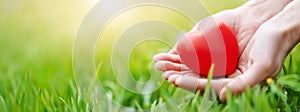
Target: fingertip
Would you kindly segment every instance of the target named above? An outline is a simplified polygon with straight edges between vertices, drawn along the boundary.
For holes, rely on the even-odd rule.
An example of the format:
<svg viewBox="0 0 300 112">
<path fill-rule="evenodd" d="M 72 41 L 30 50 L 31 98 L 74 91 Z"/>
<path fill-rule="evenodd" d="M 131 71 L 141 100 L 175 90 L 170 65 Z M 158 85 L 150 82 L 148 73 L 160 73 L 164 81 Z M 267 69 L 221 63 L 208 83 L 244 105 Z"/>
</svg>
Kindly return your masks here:
<svg viewBox="0 0 300 112">
<path fill-rule="evenodd" d="M 166 74 L 164 73 L 163 72 L 162 77 L 163 79 L 168 80 L 168 78 Z"/>
<path fill-rule="evenodd" d="M 222 88 L 219 94 L 219 99 L 223 102 L 225 102 L 227 99 L 227 90 L 229 90 L 233 93 L 231 94 L 239 94 L 245 90 L 248 85 L 247 86 L 247 81 L 246 83 L 242 76 L 239 76 L 235 78 L 229 82 L 228 83 L 227 85 Z"/>
<path fill-rule="evenodd" d="M 182 77 L 180 77 L 176 79 L 174 85 L 176 85 L 176 87 L 180 87 L 178 86 L 181 85 Z"/>
<path fill-rule="evenodd" d="M 162 55 L 162 53 L 161 53 L 154 55 L 152 58 L 152 60 L 156 62 L 159 61 Z"/>
<path fill-rule="evenodd" d="M 242 74 L 242 72 L 241 71 L 237 69 L 234 73 L 228 75 L 228 78 L 233 78 L 238 76 Z"/>
<path fill-rule="evenodd" d="M 154 65 L 155 69 L 159 70 L 158 67 L 159 69 L 158 63 L 157 61 Z"/>
<path fill-rule="evenodd" d="M 181 76 L 177 74 L 174 74 L 168 78 L 168 80 L 171 84 L 172 83 L 176 85 L 175 80 L 176 82 L 176 78 L 177 79 Z"/>
<path fill-rule="evenodd" d="M 181 72 L 177 71 L 170 70 L 168 71 L 163 72 L 163 74 L 162 74 L 164 79 L 167 80 L 168 80 L 170 76 L 174 74 L 181 75 Z"/>
<path fill-rule="evenodd" d="M 165 70 L 165 66 L 162 65 L 162 62 L 159 61 L 154 64 L 156 65 L 154 65 L 157 70 L 164 71 Z"/>
<path fill-rule="evenodd" d="M 183 75 L 185 76 L 178 77 L 175 81 L 174 85 L 178 85 L 176 86 L 179 87 L 183 89 L 187 90 L 194 93 L 197 91 L 198 87 L 197 88 L 198 82 L 198 78 L 193 77 L 189 76 L 187 76 Z"/>
<path fill-rule="evenodd" d="M 227 92 L 226 94 L 227 87 L 226 86 L 222 88 L 219 95 L 219 98 L 221 102 L 226 102 L 227 98 Z"/>
<path fill-rule="evenodd" d="M 152 56 L 152 60 L 156 62 L 157 60 L 156 59 L 156 55 L 158 54 Z"/>
</svg>

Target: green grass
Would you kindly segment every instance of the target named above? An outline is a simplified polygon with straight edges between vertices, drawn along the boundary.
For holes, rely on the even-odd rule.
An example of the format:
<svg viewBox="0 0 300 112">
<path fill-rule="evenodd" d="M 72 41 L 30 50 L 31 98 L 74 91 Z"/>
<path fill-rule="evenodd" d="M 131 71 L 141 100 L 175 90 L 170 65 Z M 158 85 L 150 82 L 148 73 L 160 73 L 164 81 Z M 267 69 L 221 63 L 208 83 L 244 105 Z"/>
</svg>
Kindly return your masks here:
<svg viewBox="0 0 300 112">
<path fill-rule="evenodd" d="M 76 10 L 74 11 L 75 15 L 69 15 L 68 8 L 73 9 L 68 4 L 72 1 L 67 1 L 63 4 L 58 4 L 52 3 L 42 7 L 39 4 L 32 1 L 25 4 L 24 9 L 14 13 L 18 14 L 16 15 L 7 13 L 0 9 L 0 78 L 0 112 L 19 112 L 62 111 L 105 111 L 134 111 L 149 111 L 153 112 L 160 111 L 217 111 L 234 112 L 247 111 L 251 112 L 262 111 L 299 111 L 300 107 L 300 45 L 286 59 L 283 68 L 272 84 L 262 87 L 258 85 L 251 89 L 249 88 L 243 93 L 237 96 L 233 95 L 228 90 L 228 100 L 224 103 L 218 101 L 216 97 L 210 97 L 210 91 L 208 86 L 206 91 L 202 97 L 199 92 L 193 94 L 184 90 L 175 88 L 167 82 L 161 79 L 161 72 L 157 71 L 153 69 L 151 57 L 158 52 L 167 52 L 171 46 L 153 43 L 143 45 L 135 50 L 130 57 L 129 68 L 133 78 L 143 84 L 153 77 L 157 81 L 154 83 L 148 83 L 147 88 L 133 82 L 126 82 L 127 85 L 134 89 L 144 91 L 161 85 L 158 89 L 149 94 L 142 94 L 130 91 L 123 88 L 114 76 L 109 57 L 98 52 L 96 62 L 98 73 L 98 78 L 97 83 L 102 85 L 96 90 L 92 91 L 90 97 L 86 98 L 77 87 L 73 74 L 72 65 L 72 50 L 74 39 L 77 29 L 72 24 L 79 24 L 82 16 L 78 17 Z M 47 11 L 58 5 L 58 12 L 62 9 L 66 10 L 58 15 L 63 18 L 56 18 L 56 13 L 50 12 L 42 15 L 39 11 Z M 117 78 L 125 79 L 129 78 L 130 74 L 124 73 L 124 75 Z M 220 7 L 211 8 L 212 12 L 221 11 Z M 230 6 L 223 6 L 222 9 L 237 6 L 236 4 L 230 4 Z M 213 6 L 217 0 L 214 0 L 209 6 Z M 47 18 L 47 14 L 52 15 L 51 18 Z M 167 37 L 172 34 L 165 34 Z M 146 48 L 149 52 L 144 52 Z M 63 24 L 64 22 L 65 26 L 59 26 Z M 236 0 L 237 4 L 241 3 Z M 107 54 L 106 51 L 101 53 Z"/>
<path fill-rule="evenodd" d="M 177 89 L 165 82 L 164 82 L 163 86 L 153 93 L 145 95 L 143 95 L 127 91 L 121 87 L 114 81 L 107 79 L 102 79 L 104 89 L 98 91 L 93 101 L 84 100 L 79 94 L 74 81 L 72 80 L 65 80 L 67 83 L 65 88 L 60 91 L 50 84 L 46 87 L 41 87 L 37 85 L 33 79 L 33 74 L 28 71 L 17 71 L 13 70 L 4 72 L 2 68 L 2 76 L 0 79 L 0 103 L 0 110 L 4 112 L 13 111 L 11 112 L 20 111 L 112 111 L 131 110 L 127 108 L 154 111 L 178 111 L 179 108 L 182 111 L 200 111 L 204 110 L 215 111 L 232 111 L 237 112 L 246 110 L 251 112 L 254 111 L 298 111 L 300 107 L 300 76 L 298 71 L 291 69 L 292 66 L 299 66 L 299 63 L 286 62 L 289 66 L 285 66 L 287 74 L 282 71 L 274 82 L 266 86 L 262 87 L 258 86 L 258 85 L 251 89 L 248 88 L 245 92 L 240 95 L 236 96 L 231 95 L 229 90 L 228 93 L 228 100 L 225 104 L 220 102 L 214 97 L 209 101 L 209 87 L 202 98 L 197 91 L 195 95 L 180 89 Z M 70 68 L 65 68 L 66 69 L 72 69 Z"/>
</svg>

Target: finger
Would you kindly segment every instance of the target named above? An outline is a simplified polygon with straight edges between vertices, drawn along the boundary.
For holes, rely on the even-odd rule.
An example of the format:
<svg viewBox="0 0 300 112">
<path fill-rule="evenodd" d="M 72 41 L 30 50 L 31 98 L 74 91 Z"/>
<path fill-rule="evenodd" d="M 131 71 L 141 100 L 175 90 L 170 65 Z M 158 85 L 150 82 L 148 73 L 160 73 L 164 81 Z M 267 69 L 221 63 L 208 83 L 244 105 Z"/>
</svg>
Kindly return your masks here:
<svg viewBox="0 0 300 112">
<path fill-rule="evenodd" d="M 233 94 L 237 94 L 242 92 L 243 91 L 248 87 L 251 87 L 257 84 L 265 79 L 268 75 L 274 71 L 271 70 L 270 72 L 270 68 L 273 68 L 263 64 L 254 64 L 243 74 L 238 76 L 232 79 L 226 86 L 225 88 L 224 86 L 220 92 L 220 96 L 219 97 L 221 101 L 225 101 L 226 99 L 226 89 L 228 88 Z"/>
<path fill-rule="evenodd" d="M 163 72 L 163 73 L 162 75 L 164 79 L 168 80 L 168 78 L 172 75 L 176 74 L 185 75 L 191 76 L 197 78 L 203 78 L 203 76 L 195 72 L 191 71 L 178 71 L 171 70 Z"/>
<path fill-rule="evenodd" d="M 186 90 L 188 90 L 192 92 L 196 92 L 197 90 L 204 91 L 206 86 L 207 86 L 208 82 L 208 80 L 203 78 L 198 78 L 188 75 L 183 75 L 185 76 L 177 77 L 177 79 L 175 81 L 175 85 L 177 85 L 177 86 Z M 218 95 L 220 91 L 225 84 L 231 80 L 232 79 L 225 79 L 225 78 L 223 79 L 211 80 L 211 89 L 212 87 L 214 91 L 215 91 Z"/>
<path fill-rule="evenodd" d="M 159 61 L 155 63 L 155 68 L 159 70 L 164 72 L 165 71 L 171 70 L 178 71 L 182 71 L 189 70 L 185 65 L 171 62 L 169 61 Z"/>
<path fill-rule="evenodd" d="M 242 74 L 242 73 L 239 69 L 235 69 L 237 70 L 232 74 L 229 75 L 228 78 L 233 78 L 238 76 Z"/>
<path fill-rule="evenodd" d="M 247 52 L 243 52 L 243 56 L 239 58 L 237 68 L 239 71 L 246 71 L 249 67 L 247 58 L 245 58 L 245 55 L 247 55 Z"/>
<path fill-rule="evenodd" d="M 189 76 L 197 78 L 202 78 L 202 75 L 199 74 L 195 72 L 191 71 L 186 71 L 188 72 L 181 73 L 185 76 Z"/>
<path fill-rule="evenodd" d="M 175 86 L 175 80 L 183 75 L 178 74 L 174 74 L 172 75 L 168 78 L 168 82 L 173 83 Z"/>
<path fill-rule="evenodd" d="M 168 71 L 163 72 L 162 77 L 166 80 L 168 80 L 169 77 L 174 74 L 181 74 L 181 72 L 179 71 L 170 70 Z"/>
<path fill-rule="evenodd" d="M 154 54 L 153 59 L 155 62 L 160 61 L 170 61 L 176 63 L 181 63 L 181 59 L 180 59 L 179 55 L 172 54 L 166 53 L 160 53 L 155 55 Z"/>
<path fill-rule="evenodd" d="M 175 80 L 175 84 L 173 85 L 177 85 L 176 86 L 189 91 L 195 93 L 197 90 L 198 80 L 199 79 L 191 76 L 186 75 L 184 76 L 179 77 Z"/>
</svg>

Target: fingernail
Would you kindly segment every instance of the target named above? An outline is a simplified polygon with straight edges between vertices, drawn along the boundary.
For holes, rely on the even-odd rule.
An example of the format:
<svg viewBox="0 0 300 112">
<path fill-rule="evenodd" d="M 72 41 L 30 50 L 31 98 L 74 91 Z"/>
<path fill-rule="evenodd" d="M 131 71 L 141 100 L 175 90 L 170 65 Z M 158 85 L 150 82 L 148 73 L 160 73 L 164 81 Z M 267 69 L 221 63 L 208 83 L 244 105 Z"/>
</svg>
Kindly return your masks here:
<svg viewBox="0 0 300 112">
<path fill-rule="evenodd" d="M 219 97 L 220 101 L 225 102 L 226 100 L 226 89 L 224 88 L 222 88 L 220 92 Z"/>
<path fill-rule="evenodd" d="M 182 84 L 181 83 L 181 79 L 183 79 L 181 77 L 176 79 L 174 84 L 177 85 L 178 88 L 178 85 Z"/>
<path fill-rule="evenodd" d="M 157 54 L 153 56 L 152 59 L 153 61 L 157 61 Z"/>
<path fill-rule="evenodd" d="M 168 80 L 168 79 L 165 73 L 162 74 L 163 79 Z"/>
</svg>

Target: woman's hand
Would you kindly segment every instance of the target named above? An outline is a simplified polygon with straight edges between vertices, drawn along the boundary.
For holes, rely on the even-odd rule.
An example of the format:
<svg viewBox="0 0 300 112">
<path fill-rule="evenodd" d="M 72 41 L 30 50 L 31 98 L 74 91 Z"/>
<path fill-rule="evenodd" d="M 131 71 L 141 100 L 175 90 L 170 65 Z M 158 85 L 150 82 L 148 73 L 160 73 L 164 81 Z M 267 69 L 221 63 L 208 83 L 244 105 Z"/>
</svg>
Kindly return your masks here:
<svg viewBox="0 0 300 112">
<path fill-rule="evenodd" d="M 250 87 L 263 81 L 267 78 L 276 76 L 280 70 L 282 66 L 284 59 L 297 44 L 300 40 L 300 0 L 295 0 L 289 4 L 278 14 L 263 24 L 257 31 L 245 49 L 241 56 L 238 64 L 238 68 L 240 69 L 242 75 L 240 75 L 226 82 L 228 88 L 234 93 L 239 93 L 245 90 L 246 87 Z M 223 84 L 220 94 L 220 99 L 224 101 L 226 98 L 226 89 Z"/>
<path fill-rule="evenodd" d="M 253 79 L 243 79 L 246 75 L 244 74 L 253 71 L 253 63 L 251 58 L 257 56 L 257 49 L 263 49 L 255 47 L 259 43 L 264 45 L 267 41 L 263 39 L 257 39 L 261 38 L 262 34 L 257 33 L 253 38 L 253 36 L 257 30 L 261 25 L 283 9 L 291 0 L 280 0 L 276 1 L 272 0 L 263 0 L 265 1 L 257 0 L 258 1 L 253 0 L 240 7 L 235 9 L 221 12 L 212 16 L 223 21 L 229 25 L 235 31 L 239 45 L 240 56 L 241 56 L 238 64 L 238 68 L 235 73 L 231 75 L 227 78 L 212 80 L 211 85 L 212 87 L 220 97 L 221 100 L 225 100 L 225 84 L 231 89 L 233 93 L 238 93 L 244 90 L 247 86 L 251 86 L 261 81 L 266 77 L 260 79 L 263 79 L 252 84 L 250 80 L 258 80 L 254 77 Z M 155 65 L 157 69 L 163 71 L 163 77 L 170 82 L 179 87 L 194 92 L 197 90 L 204 90 L 207 83 L 207 79 L 202 77 L 198 74 L 192 71 L 182 63 L 180 58 L 175 49 L 174 49 L 167 53 L 163 53 L 155 55 L 153 59 L 156 63 Z M 193 29 L 192 31 L 197 31 L 201 24 L 201 20 Z M 274 67 L 275 70 L 271 71 L 275 73 L 281 68 L 281 63 L 278 63 L 279 67 Z M 262 27 L 258 31 L 266 29 Z M 265 24 L 264 27 L 268 27 Z M 269 31 L 270 34 L 273 31 Z M 273 41 L 279 41 L 278 39 Z M 271 44 L 269 48 L 272 48 Z M 242 80 L 242 86 L 240 84 Z M 273 7 L 275 5 L 278 7 Z M 250 39 L 252 41 L 249 43 Z M 284 59 L 284 54 L 282 61 Z M 264 68 L 267 69 L 268 66 Z M 234 84 L 239 83 L 236 85 Z M 259 60 L 256 61 L 259 62 Z M 232 85 L 232 87 L 229 86 Z"/>
</svg>

